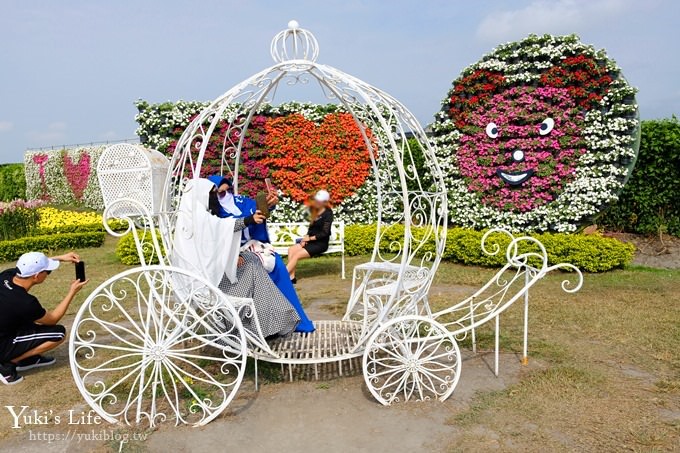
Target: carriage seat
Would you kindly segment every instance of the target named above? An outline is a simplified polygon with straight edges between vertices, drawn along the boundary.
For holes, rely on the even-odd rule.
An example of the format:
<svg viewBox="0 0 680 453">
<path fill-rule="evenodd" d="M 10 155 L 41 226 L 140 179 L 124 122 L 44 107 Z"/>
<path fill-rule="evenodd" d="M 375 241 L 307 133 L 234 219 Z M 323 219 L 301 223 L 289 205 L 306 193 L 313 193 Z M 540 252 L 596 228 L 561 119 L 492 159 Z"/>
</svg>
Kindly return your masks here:
<svg viewBox="0 0 680 453">
<path fill-rule="evenodd" d="M 296 239 L 301 238 L 306 235 L 309 224 L 299 222 L 295 223 L 267 222 L 270 241 L 275 250 L 279 255 L 286 256 L 288 252 L 288 248 L 296 244 Z M 343 221 L 336 221 L 332 223 L 328 250 L 323 254 L 337 253 L 341 253 L 341 278 L 345 280 L 345 254 L 344 233 L 345 225 Z"/>
</svg>

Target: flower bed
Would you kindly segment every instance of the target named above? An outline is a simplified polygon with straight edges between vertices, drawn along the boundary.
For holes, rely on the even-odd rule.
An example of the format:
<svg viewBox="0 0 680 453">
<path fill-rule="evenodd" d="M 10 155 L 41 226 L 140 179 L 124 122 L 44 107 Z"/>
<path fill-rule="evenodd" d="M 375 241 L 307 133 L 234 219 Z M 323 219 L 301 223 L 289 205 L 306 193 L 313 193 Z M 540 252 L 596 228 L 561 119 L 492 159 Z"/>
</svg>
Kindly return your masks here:
<svg viewBox="0 0 680 453">
<path fill-rule="evenodd" d="M 82 206 L 99 210 L 103 210 L 103 201 L 96 174 L 96 164 L 105 147 L 99 146 L 65 150 L 33 151 L 25 152 L 24 161 L 26 184 L 26 194 L 28 199 L 37 199 L 59 205 Z"/>
<path fill-rule="evenodd" d="M 104 231 L 103 220 L 101 213 L 91 211 L 76 211 L 59 209 L 54 207 L 46 206 L 37 209 L 40 219 L 37 225 L 37 229 L 40 234 L 44 234 L 55 233 L 53 234 L 90 231 Z M 112 229 L 117 231 L 126 229 L 126 225 L 121 221 L 117 220 L 110 220 L 109 225 Z"/>
<path fill-rule="evenodd" d="M 119 239 L 115 252 L 121 263 L 127 265 L 137 265 L 141 264 L 138 252 L 133 234 L 126 234 Z M 154 249 L 151 234 L 145 230 L 141 235 L 140 239 L 146 263 L 149 264 L 158 264 L 159 261 Z M 160 235 L 160 231 L 156 230 L 156 234 Z M 165 253 L 164 247 L 161 253 Z"/>
<path fill-rule="evenodd" d="M 348 223 L 373 222 L 376 217 L 376 195 L 370 178 L 371 164 L 365 143 L 353 118 L 340 106 L 291 102 L 273 106 L 265 103 L 258 108 L 243 139 L 239 172 L 239 192 L 251 196 L 264 189 L 264 178 L 271 177 L 274 183 L 284 194 L 272 215 L 275 222 L 299 221 L 304 218 L 303 203 L 316 190 L 323 188 L 330 192 L 335 208 L 336 217 Z M 171 156 L 182 133 L 192 119 L 205 107 L 207 103 L 180 101 L 176 103 L 153 104 L 138 100 L 137 105 L 139 112 L 135 118 L 139 124 L 137 132 L 145 145 L 159 150 Z M 222 121 L 216 127 L 207 146 L 202 166 L 203 175 L 219 173 L 222 163 L 222 146 L 228 130 L 228 122 Z M 393 164 L 384 160 L 379 163 L 382 171 L 394 171 Z M 370 140 L 373 133 L 369 130 L 368 135 Z M 390 207 L 385 207 L 385 212 L 390 212 Z"/>
<path fill-rule="evenodd" d="M 634 89 L 623 78 L 620 68 L 602 52 L 584 44 L 575 36 L 547 36 L 531 36 L 519 42 L 503 44 L 463 71 L 443 101 L 444 107 L 436 116 L 433 128 L 441 165 L 447 177 L 452 224 L 475 228 L 504 227 L 514 231 L 576 231 L 580 225 L 589 221 L 617 198 L 632 170 L 639 146 L 639 123 Z"/>
<path fill-rule="evenodd" d="M 30 201 L 16 200 L 8 203 L 4 202 L 0 203 L 0 240 L 10 240 L 20 238 L 29 235 L 39 228 L 39 214 L 36 208 L 44 203 L 40 201 Z"/>
<path fill-rule="evenodd" d="M 31 251 L 41 251 L 50 252 L 63 249 L 76 249 L 88 247 L 98 247 L 102 245 L 106 235 L 104 231 L 101 214 L 92 211 L 84 212 L 59 209 L 51 206 L 45 206 L 43 201 L 26 202 L 20 200 L 9 203 L 0 203 L 0 260 L 9 261 L 17 259 L 21 254 Z M 113 230 L 123 230 L 127 227 L 122 222 L 114 220 L 109 224 Z"/>
</svg>

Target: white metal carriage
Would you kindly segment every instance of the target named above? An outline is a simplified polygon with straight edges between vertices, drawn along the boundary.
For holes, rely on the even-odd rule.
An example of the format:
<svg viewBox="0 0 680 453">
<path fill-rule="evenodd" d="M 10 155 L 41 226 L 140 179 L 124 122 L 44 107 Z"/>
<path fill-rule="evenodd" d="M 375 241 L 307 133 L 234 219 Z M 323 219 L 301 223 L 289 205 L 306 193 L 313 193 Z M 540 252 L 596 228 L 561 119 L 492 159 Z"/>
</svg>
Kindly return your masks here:
<svg viewBox="0 0 680 453">
<path fill-rule="evenodd" d="M 106 421 L 156 425 L 167 419 L 179 424 L 203 425 L 218 416 L 232 401 L 244 377 L 247 356 L 254 357 L 256 383 L 258 360 L 286 365 L 292 377 L 293 367 L 310 366 L 315 372 L 320 364 L 336 362 L 341 374 L 343 364 L 351 365 L 361 358 L 365 382 L 372 395 L 382 404 L 411 400 L 446 399 L 454 391 L 461 372 L 461 355 L 457 344 L 469 334 L 474 342 L 475 327 L 498 318 L 517 299 L 525 302 L 525 357 L 526 353 L 526 316 L 529 289 L 548 272 L 559 267 L 574 271 L 572 285 L 565 280 L 561 287 L 571 293 L 581 288 L 582 274 L 570 264 L 549 266 L 546 251 L 537 240 L 526 237 L 515 238 L 506 232 L 488 232 L 480 245 L 489 254 L 506 254 L 507 264 L 474 295 L 441 311 L 431 312 L 427 296 L 445 247 L 447 224 L 447 193 L 434 151 L 418 121 L 399 101 L 378 89 L 331 66 L 317 63 L 318 45 L 313 35 L 293 22 L 273 39 L 271 50 L 275 65 L 246 79 L 215 100 L 192 121 L 179 140 L 163 187 L 158 188 L 162 201 L 151 205 L 143 200 L 158 199 L 155 193 L 141 200 L 129 195 L 106 203 L 105 222 L 113 217 L 129 222 L 126 233 L 108 231 L 113 235 L 133 234 L 142 265 L 109 278 L 91 293 L 76 316 L 69 346 L 73 376 L 84 398 Z M 351 295 L 342 321 L 315 321 L 316 331 L 310 334 L 296 333 L 268 342 L 257 329 L 244 329 L 241 319 L 258 317 L 251 300 L 229 297 L 196 270 L 173 267 L 173 237 L 177 205 L 189 179 L 207 176 L 201 172 L 206 149 L 219 121 L 227 120 L 228 129 L 221 144 L 222 173 L 231 175 L 238 189 L 240 151 L 252 118 L 260 104 L 272 101 L 278 86 L 317 83 L 326 97 L 352 114 L 368 148 L 373 168 L 370 193 L 362 194 L 373 199 L 378 227 L 372 254 L 369 261 L 354 268 Z M 428 174 L 419 174 L 413 161 L 416 152 L 427 161 Z M 497 241 L 503 236 L 508 246 L 502 250 Z"/>
</svg>

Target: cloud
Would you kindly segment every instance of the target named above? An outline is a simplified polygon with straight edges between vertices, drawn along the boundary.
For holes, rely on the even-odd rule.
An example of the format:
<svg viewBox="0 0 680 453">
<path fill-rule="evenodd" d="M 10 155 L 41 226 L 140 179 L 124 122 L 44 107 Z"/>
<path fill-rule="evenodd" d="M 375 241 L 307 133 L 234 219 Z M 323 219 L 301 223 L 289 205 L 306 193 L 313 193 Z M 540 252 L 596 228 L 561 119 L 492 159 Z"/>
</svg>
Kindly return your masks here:
<svg viewBox="0 0 680 453">
<path fill-rule="evenodd" d="M 37 131 L 31 131 L 28 135 L 29 139 L 36 143 L 43 145 L 58 145 L 63 143 L 56 143 L 61 142 L 65 139 L 66 135 L 67 124 L 62 121 L 58 121 L 49 124 L 45 130 Z"/>
<path fill-rule="evenodd" d="M 0 133 L 7 132 L 11 131 L 14 127 L 14 126 L 13 122 L 7 121 L 0 121 Z"/>
<path fill-rule="evenodd" d="M 627 10 L 633 5 L 632 0 L 593 0 L 589 1 L 581 0 L 534 0 L 524 8 L 518 9 L 492 12 L 483 19 L 477 29 L 477 37 L 485 41 L 497 43 L 521 38 L 530 33 L 541 34 L 545 33 L 558 34 L 572 33 L 596 23 L 606 23 Z"/>
</svg>

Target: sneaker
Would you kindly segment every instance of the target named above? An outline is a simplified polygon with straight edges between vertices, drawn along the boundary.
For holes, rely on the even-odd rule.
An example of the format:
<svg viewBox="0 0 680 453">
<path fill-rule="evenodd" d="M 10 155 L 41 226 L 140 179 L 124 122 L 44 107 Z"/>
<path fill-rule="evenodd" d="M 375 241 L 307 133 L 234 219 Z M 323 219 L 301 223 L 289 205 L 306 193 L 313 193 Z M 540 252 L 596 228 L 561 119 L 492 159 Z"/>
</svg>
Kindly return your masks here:
<svg viewBox="0 0 680 453">
<path fill-rule="evenodd" d="M 52 357 L 48 357 L 37 355 L 25 359 L 19 362 L 16 366 L 16 371 L 24 371 L 39 367 L 49 366 L 55 363 L 56 359 Z"/>
<path fill-rule="evenodd" d="M 0 382 L 6 385 L 12 385 L 17 384 L 23 381 L 23 377 L 17 374 L 16 366 L 10 363 L 0 365 Z"/>
</svg>

